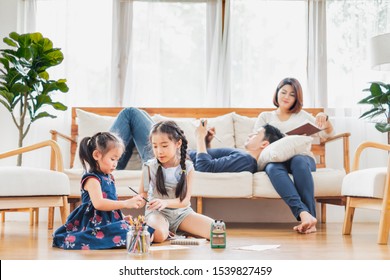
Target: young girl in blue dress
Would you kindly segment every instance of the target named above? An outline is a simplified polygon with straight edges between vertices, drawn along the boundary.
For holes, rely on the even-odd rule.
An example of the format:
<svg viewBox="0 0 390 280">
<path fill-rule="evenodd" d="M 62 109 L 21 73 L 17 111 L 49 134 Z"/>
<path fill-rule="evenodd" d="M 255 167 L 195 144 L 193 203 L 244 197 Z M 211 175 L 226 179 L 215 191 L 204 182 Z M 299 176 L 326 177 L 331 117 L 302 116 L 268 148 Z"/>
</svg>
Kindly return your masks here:
<svg viewBox="0 0 390 280">
<path fill-rule="evenodd" d="M 162 121 L 154 125 L 151 130 L 149 139 L 152 147 L 155 158 L 150 160 L 145 163 L 146 168 L 143 168 L 144 176 L 148 182 L 142 182 L 139 194 L 147 195 L 149 202 L 146 208 L 146 216 L 147 224 L 151 226 L 155 229 L 154 236 L 154 242 L 162 242 L 166 240 L 170 233 L 175 233 L 179 230 L 200 237 L 209 239 L 210 235 L 210 230 L 213 220 L 206 216 L 194 212 L 190 203 L 192 187 L 192 180 L 194 169 L 192 162 L 187 159 L 187 140 L 183 132 L 175 122 L 171 121 Z"/>
<path fill-rule="evenodd" d="M 115 170 L 119 160 L 124 150 L 124 145 L 121 139 L 114 135 L 108 132 L 100 132 L 91 137 L 86 137 L 81 140 L 79 155 L 85 172 L 81 180 L 81 191 L 82 203 L 68 217 L 66 223 L 55 231 L 53 235 L 53 247 L 57 247 L 65 249 L 105 249 L 123 247 L 126 245 L 126 235 L 129 228 L 128 217 L 124 217 L 120 209 L 141 208 L 143 199 L 139 194 L 130 199 L 119 201 L 117 199 L 114 176 L 111 173 Z"/>
</svg>

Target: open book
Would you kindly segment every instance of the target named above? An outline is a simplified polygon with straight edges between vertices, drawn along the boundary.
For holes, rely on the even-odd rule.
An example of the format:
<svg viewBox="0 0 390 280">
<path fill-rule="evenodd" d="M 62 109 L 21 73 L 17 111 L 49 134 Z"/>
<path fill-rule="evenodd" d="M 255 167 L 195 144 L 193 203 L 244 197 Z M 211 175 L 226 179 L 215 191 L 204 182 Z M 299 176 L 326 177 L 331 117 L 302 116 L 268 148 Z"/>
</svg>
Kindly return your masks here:
<svg viewBox="0 0 390 280">
<path fill-rule="evenodd" d="M 308 122 L 290 131 L 286 132 L 287 135 L 304 135 L 309 136 L 318 132 L 322 130 L 322 129 L 318 127 L 314 124 L 310 122 Z"/>
<path fill-rule="evenodd" d="M 206 239 L 200 238 L 187 238 L 183 239 L 176 239 L 170 240 L 170 244 L 173 245 L 199 245 L 204 244 L 208 241 Z"/>
</svg>

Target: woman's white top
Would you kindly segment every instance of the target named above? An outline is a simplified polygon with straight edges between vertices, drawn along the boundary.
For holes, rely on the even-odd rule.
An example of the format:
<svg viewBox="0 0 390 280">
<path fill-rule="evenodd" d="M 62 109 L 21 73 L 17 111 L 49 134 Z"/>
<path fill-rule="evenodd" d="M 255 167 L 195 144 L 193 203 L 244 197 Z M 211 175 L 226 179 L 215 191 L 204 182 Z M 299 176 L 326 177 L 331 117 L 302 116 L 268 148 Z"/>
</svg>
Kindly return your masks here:
<svg viewBox="0 0 390 280">
<path fill-rule="evenodd" d="M 254 132 L 255 132 L 261 127 L 267 124 L 271 125 L 279 129 L 283 133 L 290 131 L 298 127 L 307 122 L 311 122 L 311 123 L 315 124 L 315 117 L 306 111 L 302 110 L 298 113 L 293 113 L 288 120 L 283 121 L 279 119 L 276 110 L 270 111 L 260 113 L 255 123 Z M 321 138 L 328 138 L 334 134 L 333 130 L 331 134 L 329 134 L 324 131 L 320 131 L 319 133 L 312 135 L 313 138 L 317 136 Z"/>
</svg>

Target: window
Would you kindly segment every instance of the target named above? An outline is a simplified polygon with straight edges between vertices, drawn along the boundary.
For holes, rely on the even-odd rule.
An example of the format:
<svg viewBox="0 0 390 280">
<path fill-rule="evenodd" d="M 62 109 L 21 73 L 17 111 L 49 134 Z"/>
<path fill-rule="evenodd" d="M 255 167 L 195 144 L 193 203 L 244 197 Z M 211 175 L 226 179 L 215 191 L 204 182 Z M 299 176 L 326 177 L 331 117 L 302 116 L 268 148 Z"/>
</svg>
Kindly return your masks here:
<svg viewBox="0 0 390 280">
<path fill-rule="evenodd" d="M 346 0 L 342 1 L 338 0 L 327 0 L 327 52 L 328 60 L 327 64 L 328 86 L 328 105 L 332 108 L 351 108 L 356 107 L 357 102 L 367 95 L 361 91 L 368 87 L 368 82 L 377 80 L 386 81 L 386 75 L 389 79 L 389 74 L 385 72 L 375 71 L 370 69 L 369 54 L 369 39 L 373 36 L 390 31 L 390 0 Z"/>
<path fill-rule="evenodd" d="M 180 3 L 172 1 L 133 1 L 133 15 L 131 65 L 128 66 L 131 74 L 130 79 L 125 90 L 124 103 L 131 106 L 162 107 L 201 107 L 205 99 L 206 87 L 206 3 L 202 1 L 184 1 Z"/>
<path fill-rule="evenodd" d="M 60 48 L 64 54 L 64 61 L 55 69 L 53 68 L 55 75 L 59 78 L 66 78 L 69 89 L 67 96 L 69 106 L 112 106 L 110 92 L 111 51 L 112 13 L 112 1 L 102 0 L 37 0 L 36 25 L 36 30 L 53 41 L 54 47 Z"/>
<path fill-rule="evenodd" d="M 231 31 L 230 35 L 231 61 L 231 107 L 273 107 L 272 97 L 278 83 L 285 77 L 296 77 L 302 85 L 304 94 L 307 94 L 306 70 L 307 58 L 307 21 L 305 1 L 288 1 L 231 0 Z"/>
</svg>

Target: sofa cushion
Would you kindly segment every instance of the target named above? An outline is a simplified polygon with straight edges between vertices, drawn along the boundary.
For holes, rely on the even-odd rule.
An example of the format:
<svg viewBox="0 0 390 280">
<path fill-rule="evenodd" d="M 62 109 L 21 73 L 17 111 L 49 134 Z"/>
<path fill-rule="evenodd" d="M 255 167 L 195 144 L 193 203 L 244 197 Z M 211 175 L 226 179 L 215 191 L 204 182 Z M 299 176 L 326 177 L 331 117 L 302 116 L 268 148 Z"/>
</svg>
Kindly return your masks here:
<svg viewBox="0 0 390 280">
<path fill-rule="evenodd" d="M 195 171 L 193 179 L 192 196 L 215 197 L 227 198 L 234 197 L 239 198 L 252 197 L 252 174 L 248 172 L 234 173 L 207 173 Z M 128 186 L 131 186 L 138 191 L 141 181 L 142 170 L 122 170 L 120 171 L 114 171 L 113 174 L 118 195 L 121 196 L 131 196 L 134 194 L 129 190 Z M 65 173 L 69 176 L 71 189 L 70 194 L 74 196 L 80 196 L 80 179 L 83 173 L 82 169 L 66 169 Z"/>
<path fill-rule="evenodd" d="M 0 167 L 0 178 L 7 178 L 0 186 L 0 196 L 36 196 L 59 195 L 67 195 L 70 193 L 69 178 L 63 173 L 46 169 L 26 167 Z"/>
<path fill-rule="evenodd" d="M 324 168 L 319 168 L 316 172 L 312 172 L 315 188 L 315 197 L 334 196 L 341 196 L 341 188 L 344 176 L 345 176 L 345 171 L 336 169 Z M 258 172 L 253 175 L 253 197 L 276 198 L 281 198 L 275 190 L 268 176 L 265 172 Z M 290 176 L 292 180 L 292 175 L 290 175 Z"/>
<path fill-rule="evenodd" d="M 311 145 L 313 138 L 308 136 L 294 135 L 290 135 L 292 136 L 287 136 L 274 142 L 269 145 L 262 151 L 258 160 L 258 170 L 262 171 L 268 163 L 273 162 L 282 162 L 286 161 L 294 156 L 299 154 L 312 155 L 311 150 Z"/>
<path fill-rule="evenodd" d="M 234 135 L 233 118 L 233 114 L 228 114 L 220 116 L 213 118 L 208 118 L 208 127 L 215 127 L 216 131 L 216 136 L 222 141 L 220 142 L 215 139 L 210 143 L 211 148 L 215 148 L 228 147 L 233 148 L 235 145 Z M 183 131 L 189 143 L 189 149 L 196 149 L 196 137 L 195 132 L 196 128 L 199 124 L 199 120 L 192 118 L 176 118 L 168 117 L 158 114 L 151 117 L 156 122 L 166 120 L 172 120 L 176 122 Z"/>
<path fill-rule="evenodd" d="M 128 187 L 131 186 L 138 191 L 140 185 L 142 170 L 122 170 L 120 171 L 114 171 L 113 174 L 117 191 L 118 196 L 130 196 L 134 195 Z M 64 173 L 68 175 L 70 182 L 70 195 L 75 196 L 80 196 L 80 182 L 83 172 L 81 168 L 77 169 L 71 168 L 73 169 L 64 169 Z"/>
<path fill-rule="evenodd" d="M 79 144 L 84 137 L 89 137 L 93 136 L 96 132 L 108 131 L 111 126 L 115 120 L 115 117 L 105 116 L 100 115 L 84 111 L 85 110 L 76 109 L 78 128 L 78 132 L 77 147 L 73 164 L 73 167 L 77 169 L 82 167 L 78 154 L 79 154 Z"/>
<path fill-rule="evenodd" d="M 252 173 L 248 172 L 232 173 L 208 173 L 195 171 L 193 178 L 192 196 L 199 196 L 213 198 L 247 198 L 252 196 Z"/>
<path fill-rule="evenodd" d="M 342 195 L 349 196 L 368 197 L 383 198 L 387 172 L 387 167 L 378 167 L 376 168 L 372 168 L 364 169 L 352 172 L 346 175 L 343 181 L 342 188 Z"/>
<path fill-rule="evenodd" d="M 240 115 L 236 113 L 233 113 L 234 130 L 235 140 L 235 147 L 241 149 L 245 149 L 245 145 L 244 147 L 245 142 L 248 137 L 248 135 L 252 133 L 257 118 L 252 118 L 245 116 Z"/>
<path fill-rule="evenodd" d="M 195 149 L 196 147 L 196 139 L 195 135 L 196 123 L 196 119 L 194 118 L 174 118 L 168 117 L 158 114 L 156 114 L 151 117 L 154 122 L 156 123 L 161 121 L 172 120 L 176 122 L 178 126 L 182 129 L 187 139 L 188 143 L 188 147 L 191 149 Z"/>
</svg>

